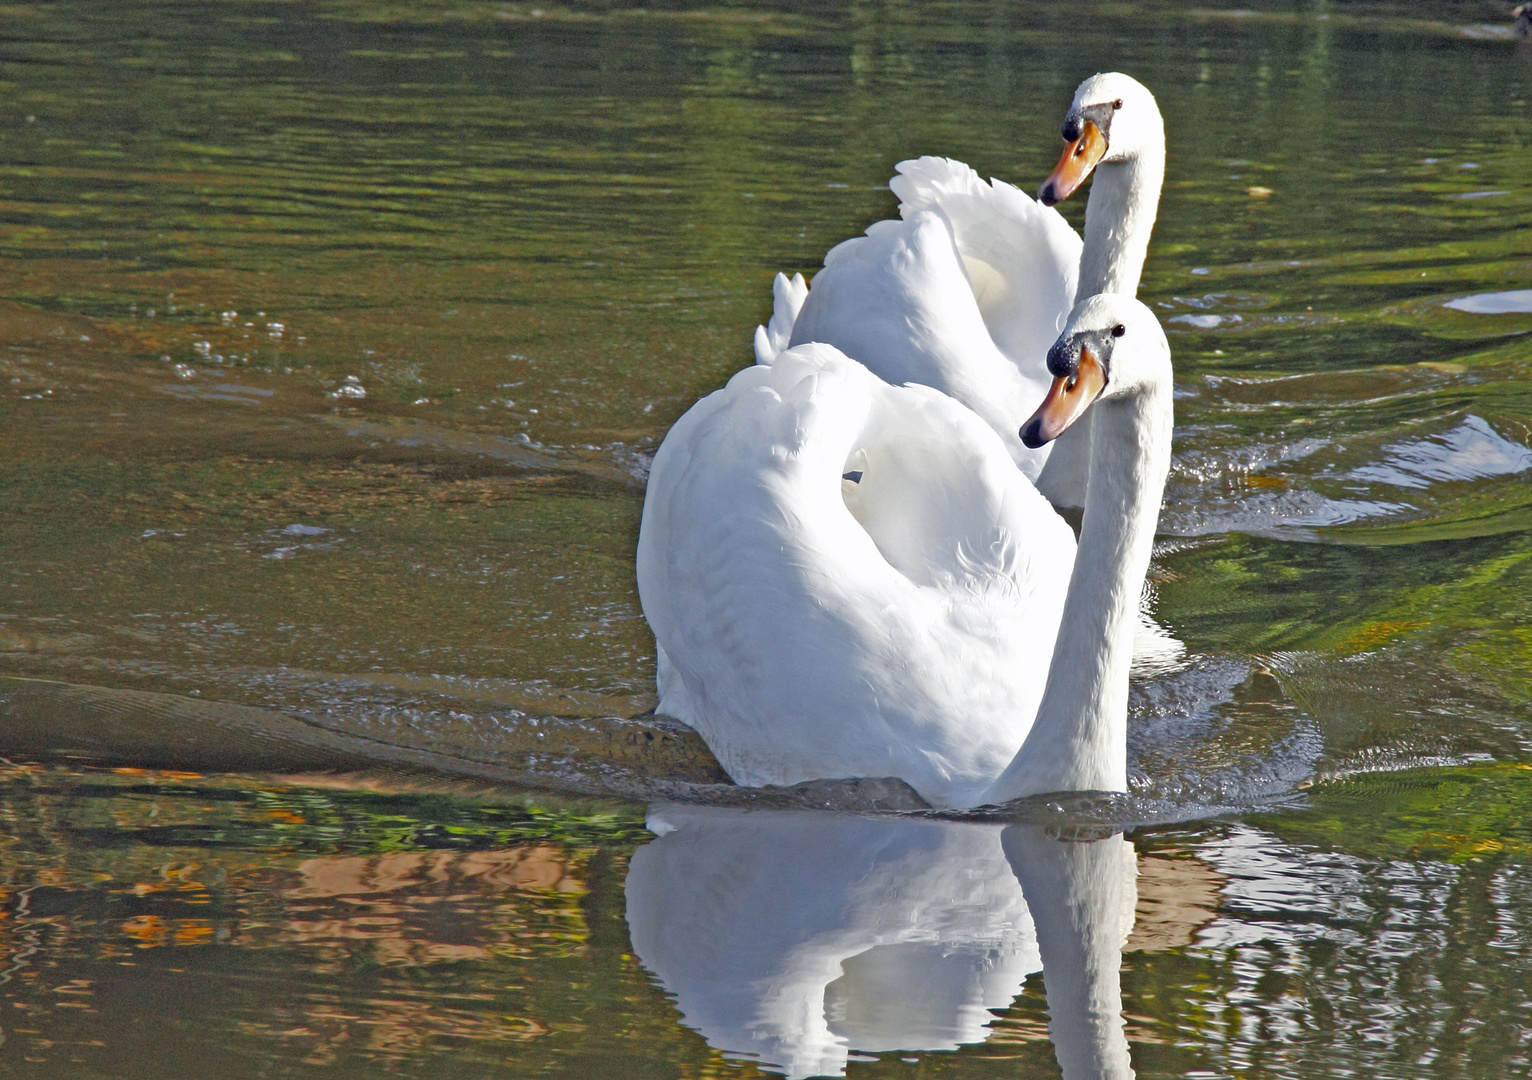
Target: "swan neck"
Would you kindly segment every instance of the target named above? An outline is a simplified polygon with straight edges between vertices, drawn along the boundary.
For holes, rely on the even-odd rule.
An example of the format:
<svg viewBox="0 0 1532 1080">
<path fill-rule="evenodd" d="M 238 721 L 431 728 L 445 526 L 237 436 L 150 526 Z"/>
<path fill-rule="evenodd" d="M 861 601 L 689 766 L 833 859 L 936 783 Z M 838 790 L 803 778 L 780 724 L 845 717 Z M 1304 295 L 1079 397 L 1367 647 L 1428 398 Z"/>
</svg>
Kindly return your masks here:
<svg viewBox="0 0 1532 1080">
<path fill-rule="evenodd" d="M 1081 299 L 1100 293 L 1136 295 L 1157 210 L 1166 166 L 1163 135 L 1132 157 L 1122 161 L 1104 162 L 1097 167 L 1087 203 L 1079 283 L 1075 296 Z"/>
<path fill-rule="evenodd" d="M 1170 385 L 1094 404 L 1090 466 L 1078 547 L 1044 693 L 1032 728 L 1017 755 L 988 793 L 988 801 L 1004 801 L 1028 795 L 1070 790 L 1126 791 L 1126 721 L 1129 671 L 1143 583 L 1149 565 L 1160 504 L 1169 467 L 1172 414 Z"/>
</svg>

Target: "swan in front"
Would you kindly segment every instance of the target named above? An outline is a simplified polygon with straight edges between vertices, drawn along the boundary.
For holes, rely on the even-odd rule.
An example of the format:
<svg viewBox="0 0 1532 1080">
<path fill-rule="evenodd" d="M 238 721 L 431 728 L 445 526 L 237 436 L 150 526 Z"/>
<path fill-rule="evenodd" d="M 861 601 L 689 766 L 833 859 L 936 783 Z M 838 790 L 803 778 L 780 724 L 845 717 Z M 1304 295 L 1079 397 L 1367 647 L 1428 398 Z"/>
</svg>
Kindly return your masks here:
<svg viewBox="0 0 1532 1080">
<path fill-rule="evenodd" d="M 1164 123 L 1152 92 L 1128 75 L 1107 72 L 1087 79 L 1077 88 L 1062 129 L 1067 147 L 1035 201 L 1003 180 L 984 181 L 965 163 L 932 156 L 901 162 L 889 186 L 900 199 L 901 221 L 881 221 L 831 250 L 810 289 L 801 276 L 775 278 L 775 314 L 754 338 L 758 363 L 769 364 L 788 347 L 814 342 L 829 343 L 891 383 L 913 382 L 936 388 L 974 410 L 1001 436 L 1016 463 L 1055 505 L 1081 506 L 1089 423 L 1053 447 L 1028 448 L 1019 441 L 1014 423 L 1048 387 L 1044 358 L 1076 300 L 1100 293 L 1136 294 L 1162 188 L 1165 164 Z M 1082 240 L 1052 206 L 1072 194 L 1094 170 Z"/>
<path fill-rule="evenodd" d="M 931 387 L 890 385 L 827 344 L 788 348 L 773 364 L 745 369 L 686 413 L 669 432 L 652 464 L 636 556 L 640 600 L 657 640 L 660 711 L 694 727 L 737 783 L 761 785 L 847 777 L 899 777 L 933 805 L 961 807 L 1056 790 L 1125 790 L 1128 675 L 1138 608 L 1170 456 L 1172 400 L 1170 351 L 1161 327 L 1147 307 L 1125 296 L 1100 295 L 1078 304 L 1048 356 L 1052 385 L 1020 436 L 1028 446 L 1042 446 L 1094 412 L 1080 541 L 1019 469 L 997 434 L 977 415 Z"/>
</svg>

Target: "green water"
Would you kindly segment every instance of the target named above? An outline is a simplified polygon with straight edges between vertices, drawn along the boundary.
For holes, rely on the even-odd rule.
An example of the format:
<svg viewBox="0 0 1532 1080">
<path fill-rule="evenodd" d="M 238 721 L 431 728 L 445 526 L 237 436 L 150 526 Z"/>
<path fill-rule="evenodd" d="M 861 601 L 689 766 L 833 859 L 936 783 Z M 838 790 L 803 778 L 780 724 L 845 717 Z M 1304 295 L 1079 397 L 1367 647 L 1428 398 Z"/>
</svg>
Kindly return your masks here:
<svg viewBox="0 0 1532 1080">
<path fill-rule="evenodd" d="M 1176 453 L 1152 576 L 1156 618 L 1188 648 L 1185 666 L 1135 684 L 1129 760 L 1138 802 L 1121 820 L 1196 818 L 1137 830 L 1138 924 L 1120 975 L 1128 1037 L 1139 1076 L 1509 1076 L 1532 1072 L 1527 814 L 1532 724 L 1532 303 L 1532 117 L 1532 59 L 1499 3 L 1276 3 L 1236 10 L 1182 3 L 646 4 L 220 2 L 7 4 L 0 12 L 0 686 L 1 827 L 0 1062 L 19 1075 L 749 1075 L 755 1066 L 708 1042 L 632 949 L 622 893 L 628 859 L 648 841 L 641 803 L 573 803 L 568 793 L 736 802 L 694 738 L 630 718 L 653 706 L 653 644 L 638 609 L 632 559 L 647 459 L 674 418 L 745 363 L 777 270 L 812 273 L 827 248 L 895 209 L 885 183 L 896 160 L 937 152 L 1033 190 L 1052 165 L 1071 89 L 1094 70 L 1130 71 L 1158 95 L 1170 138 L 1166 189 L 1141 292 L 1169 330 L 1178 374 Z M 1057 1075 L 1041 978 L 1031 976 L 982 1044 L 850 1061 L 851 1075 Z M 369 767 L 365 782 L 264 775 Z M 111 770 L 176 766 L 203 778 Z M 261 746 L 219 742 L 242 724 Z M 508 780 L 567 794 L 514 794 Z"/>
</svg>

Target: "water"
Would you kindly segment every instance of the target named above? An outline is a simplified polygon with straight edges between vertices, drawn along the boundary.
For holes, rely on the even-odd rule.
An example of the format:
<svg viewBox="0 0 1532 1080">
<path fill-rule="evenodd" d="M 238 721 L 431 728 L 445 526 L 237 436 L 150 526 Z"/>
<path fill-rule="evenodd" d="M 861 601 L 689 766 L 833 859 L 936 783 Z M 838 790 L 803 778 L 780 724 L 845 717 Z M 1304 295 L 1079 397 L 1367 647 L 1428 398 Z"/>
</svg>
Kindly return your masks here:
<svg viewBox="0 0 1532 1080">
<path fill-rule="evenodd" d="M 1026 895 L 1028 866 L 1098 851 L 1127 823 L 1137 874 L 1101 878 L 1094 925 L 1136 913 L 1117 965 L 1101 930 L 1092 992 L 1117 993 L 1138 1075 L 1481 1076 L 1529 1071 L 1527 761 L 1532 760 L 1532 216 L 1526 154 L 1532 60 L 1494 4 L 1306 3 L 1223 11 L 1183 3 L 774 6 L 228 3 L 11 5 L 0 51 L 0 425 L 0 746 L 12 762 L 3 785 L 0 1061 L 21 1076 L 358 1073 L 740 1075 L 818 1048 L 857 1075 L 1056 1075 L 1073 1036 L 1049 1038 L 1047 900 Z M 1141 293 L 1166 323 L 1177 363 L 1177 451 L 1151 580 L 1154 617 L 1187 651 L 1134 685 L 1130 801 L 1016 811 L 1033 822 L 823 816 L 802 808 L 908 806 L 884 788 L 757 793 L 730 788 L 694 735 L 641 715 L 653 705 L 653 646 L 637 606 L 631 561 L 647 460 L 674 417 L 744 363 L 776 270 L 812 272 L 826 248 L 894 210 L 885 180 L 901 157 L 943 152 L 1031 190 L 1052 167 L 1063 108 L 1081 76 L 1128 70 L 1158 94 L 1171 143 L 1165 195 Z M 682 936 L 739 945 L 732 995 L 646 945 L 632 870 L 685 856 L 691 880 L 739 880 L 745 855 L 788 926 L 822 928 L 816 941 L 773 939 L 745 901 L 691 902 Z M 739 1045 L 751 980 L 783 956 L 817 957 L 822 1026 Z M 843 861 L 796 858 L 814 830 L 913 882 L 982 876 L 981 904 L 952 889 L 847 898 Z M 1026 855 L 1007 829 L 1072 835 L 1064 855 Z M 927 986 L 928 1010 L 899 1010 L 888 986 Z M 646 804 L 671 817 L 665 837 L 644 829 Z M 702 1019 L 709 993 L 744 1010 Z"/>
</svg>

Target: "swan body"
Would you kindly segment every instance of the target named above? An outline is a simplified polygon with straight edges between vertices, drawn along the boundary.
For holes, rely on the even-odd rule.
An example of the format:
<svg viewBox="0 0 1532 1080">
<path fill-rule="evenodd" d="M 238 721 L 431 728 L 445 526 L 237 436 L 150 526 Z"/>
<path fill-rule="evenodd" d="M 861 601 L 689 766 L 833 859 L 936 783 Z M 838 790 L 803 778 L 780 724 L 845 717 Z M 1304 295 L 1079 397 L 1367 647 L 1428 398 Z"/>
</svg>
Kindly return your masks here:
<svg viewBox="0 0 1532 1080">
<path fill-rule="evenodd" d="M 1071 530 L 1016 466 L 1004 442 L 978 415 L 930 387 L 889 385 L 830 345 L 788 347 L 773 363 L 745 369 L 677 421 L 654 458 L 641 524 L 637 569 L 641 603 L 658 642 L 660 711 L 695 727 L 736 782 L 758 785 L 840 777 L 899 776 L 933 805 L 960 806 L 1067 788 L 1124 790 L 1127 677 L 1140 596 L 1169 458 L 1171 401 L 1169 347 L 1151 311 L 1125 296 L 1099 296 L 1078 305 L 1051 353 L 1050 438 L 1091 407 L 1099 415 L 1078 553 Z"/>
<path fill-rule="evenodd" d="M 734 780 L 747 784 L 787 784 L 824 777 L 900 776 L 930 801 L 971 805 L 1013 755 L 1040 698 L 1074 553 L 1072 532 L 1014 466 L 1000 439 L 978 417 L 938 392 L 921 386 L 890 386 L 828 345 L 789 348 L 772 366 L 747 368 L 680 418 L 652 463 L 638 546 L 638 590 L 659 648 L 660 711 L 696 728 Z"/>
<path fill-rule="evenodd" d="M 800 276 L 776 275 L 772 319 L 755 333 L 757 363 L 770 364 L 786 348 L 815 341 L 834 345 L 891 383 L 916 382 L 943 391 L 975 411 L 998 432 L 1016 463 L 1055 505 L 1082 505 L 1089 423 L 1054 446 L 1024 448 L 1014 434 L 1016 401 L 1031 400 L 1049 383 L 1042 361 L 1078 296 L 1136 292 L 1164 180 L 1164 124 L 1153 95 L 1129 75 L 1096 74 L 1078 86 L 1063 128 L 1069 146 L 1036 201 L 1000 179 L 986 183 L 964 163 L 932 156 L 899 163 L 890 187 L 900 199 L 901 221 L 881 221 L 829 251 L 811 290 Z M 1095 178 L 1087 208 L 1083 241 L 1051 206 L 1074 191 L 1094 168 Z"/>
</svg>

